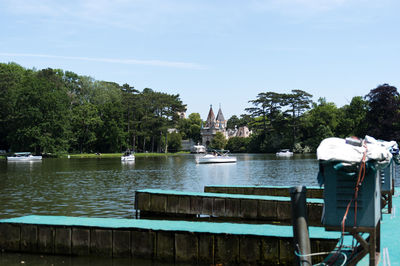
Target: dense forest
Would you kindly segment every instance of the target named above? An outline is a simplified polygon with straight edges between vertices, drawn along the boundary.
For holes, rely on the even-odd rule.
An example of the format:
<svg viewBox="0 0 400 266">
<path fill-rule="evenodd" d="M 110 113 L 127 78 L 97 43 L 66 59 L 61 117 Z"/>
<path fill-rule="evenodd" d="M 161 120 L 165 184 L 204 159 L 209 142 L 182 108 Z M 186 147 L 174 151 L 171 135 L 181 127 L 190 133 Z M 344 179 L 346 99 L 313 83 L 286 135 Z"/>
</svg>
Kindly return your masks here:
<svg viewBox="0 0 400 266">
<path fill-rule="evenodd" d="M 148 151 L 155 152 L 178 151 L 182 139 L 191 139 L 195 142 L 201 141 L 200 132 L 202 121 L 198 113 L 192 113 L 186 119 L 180 116 L 186 109 L 179 96 L 160 92 L 145 87 L 141 92 L 128 84 L 120 85 L 114 82 L 98 81 L 90 77 L 58 69 L 27 69 L 15 63 L 0 64 L 0 150 L 19 151 L 30 151 L 43 154 L 106 152 L 119 152 L 130 149 L 140 152 Z M 241 138 L 235 137 L 227 140 L 218 135 L 212 143 L 215 148 L 225 148 L 235 152 L 273 152 L 281 148 L 290 148 L 297 152 L 314 152 L 322 139 L 332 136 L 342 137 L 353 136 L 363 137 L 367 134 L 379 139 L 400 140 L 399 130 L 400 98 L 396 88 L 387 84 L 383 84 L 372 90 L 366 95 L 354 97 L 349 104 L 339 108 L 333 103 L 321 98 L 316 102 L 312 102 L 312 95 L 302 90 L 294 90 L 290 93 L 262 92 L 249 102 L 249 106 L 240 117 L 232 116 L 228 121 L 228 128 L 247 125 L 253 133 L 250 138 Z"/>
<path fill-rule="evenodd" d="M 180 99 L 178 95 L 171 95 L 146 88 L 141 92 L 126 84 L 120 85 L 112 82 L 98 81 L 86 76 L 80 76 L 72 72 L 55 69 L 32 70 L 24 68 L 14 63 L 0 64 L 0 149 L 15 151 L 31 151 L 36 153 L 59 154 L 70 152 L 119 152 L 129 148 L 139 151 L 162 151 L 167 135 L 167 130 L 177 124 L 180 118 L 179 114 L 187 109 Z"/>
<path fill-rule="evenodd" d="M 259 93 L 255 100 L 250 101 L 251 107 L 246 108 L 247 114 L 237 117 L 231 117 L 228 126 L 235 124 L 248 124 L 253 133 L 250 139 L 241 139 L 235 138 L 229 139 L 226 147 L 232 151 L 263 152 L 274 152 L 281 148 L 290 148 L 297 152 L 314 152 L 321 141 L 328 137 L 342 137 L 354 136 L 362 138 L 367 134 L 381 140 L 400 140 L 400 98 L 396 88 L 387 84 L 383 84 L 372 90 L 366 95 L 353 97 L 350 103 L 339 108 L 333 103 L 328 101 L 324 98 L 319 98 L 317 102 L 311 101 L 312 95 L 302 90 L 294 90 L 288 94 L 283 94 L 272 92 Z"/>
</svg>

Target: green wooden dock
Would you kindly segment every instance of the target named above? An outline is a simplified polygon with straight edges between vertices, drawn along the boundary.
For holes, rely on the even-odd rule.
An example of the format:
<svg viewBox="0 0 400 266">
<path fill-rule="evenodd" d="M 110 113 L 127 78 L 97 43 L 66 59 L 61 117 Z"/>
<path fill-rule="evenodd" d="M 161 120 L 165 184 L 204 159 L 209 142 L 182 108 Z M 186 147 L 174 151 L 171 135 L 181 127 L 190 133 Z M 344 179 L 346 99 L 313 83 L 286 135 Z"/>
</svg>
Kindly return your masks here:
<svg viewBox="0 0 400 266">
<path fill-rule="evenodd" d="M 70 217 L 60 216 L 40 216 L 32 215 L 28 216 L 0 220 L 0 251 L 72 256 L 73 255 L 119 258 L 136 258 L 157 261 L 206 265 L 215 264 L 227 264 L 292 265 L 295 256 L 292 243 L 293 231 L 291 226 L 267 224 L 242 224 L 238 223 L 160 220 Z M 381 245 L 379 265 L 400 265 L 400 219 L 397 215 L 400 204 L 400 196 L 396 194 L 393 198 L 393 212 L 387 214 L 384 208 L 381 224 Z M 325 231 L 323 227 L 309 227 L 312 253 L 330 251 L 335 247 L 340 236 L 340 232 Z M 253 199 L 265 196 L 237 195 L 225 195 L 230 199 Z M 173 192 L 175 197 L 178 193 L 185 197 L 189 195 L 199 197 L 202 193 Z M 356 265 L 369 265 L 370 261 L 368 255 Z M 314 263 L 321 261 L 323 257 L 312 258 Z M 221 193 L 209 193 L 211 198 L 217 194 L 221 197 Z M 283 197 L 269 196 L 278 198 L 282 200 Z"/>
<path fill-rule="evenodd" d="M 162 217 L 164 215 L 208 215 L 213 217 L 257 220 L 266 221 L 291 221 L 291 202 L 289 197 L 275 196 L 245 195 L 239 194 L 186 192 L 169 190 L 149 189 L 145 189 L 136 191 L 135 200 L 135 207 L 137 211 L 140 211 L 141 217 L 152 216 Z M 321 225 L 323 199 L 309 198 L 307 202 L 309 225 Z"/>
<path fill-rule="evenodd" d="M 290 186 L 236 186 L 214 185 L 204 186 L 204 192 L 213 193 L 239 194 L 248 195 L 276 196 L 286 197 L 290 197 L 289 192 Z M 323 199 L 323 189 L 319 187 L 307 187 L 307 198 L 318 198 Z"/>
<path fill-rule="evenodd" d="M 31 216 L 0 220 L 0 250 L 15 252 L 24 252 L 44 254 L 83 255 L 114 257 L 134 257 L 150 259 L 159 261 L 210 264 L 259 264 L 263 265 L 292 264 L 294 257 L 292 241 L 292 227 L 288 226 L 223 223 L 133 219 L 91 218 L 56 216 Z M 317 227 L 310 227 L 310 234 L 313 252 L 325 251 L 333 248 L 336 244 L 339 236 L 338 232 L 325 232 L 323 228 Z"/>
</svg>

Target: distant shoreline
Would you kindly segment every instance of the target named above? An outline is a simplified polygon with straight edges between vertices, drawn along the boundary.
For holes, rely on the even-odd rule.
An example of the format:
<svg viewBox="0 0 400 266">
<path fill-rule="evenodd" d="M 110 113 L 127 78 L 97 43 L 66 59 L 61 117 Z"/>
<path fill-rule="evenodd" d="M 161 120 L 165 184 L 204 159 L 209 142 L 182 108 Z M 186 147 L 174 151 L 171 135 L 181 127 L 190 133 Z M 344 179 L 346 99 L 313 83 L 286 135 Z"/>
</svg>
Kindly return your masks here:
<svg viewBox="0 0 400 266">
<path fill-rule="evenodd" d="M 86 153 L 81 153 L 83 154 L 69 154 L 70 158 L 117 158 L 121 157 L 124 153 L 100 153 L 99 155 L 91 153 L 90 154 Z M 135 157 L 156 157 L 169 156 L 173 156 L 188 153 L 190 152 L 178 152 L 176 153 L 134 153 Z M 58 157 L 61 158 L 65 158 L 69 156 L 67 155 L 62 155 Z"/>
<path fill-rule="evenodd" d="M 122 153 L 102 153 L 98 154 L 90 153 L 81 153 L 83 154 L 77 153 L 79 154 L 66 154 L 58 155 L 51 158 L 68 158 L 68 155 L 70 159 L 82 158 L 119 158 L 124 154 Z M 189 152 L 178 152 L 176 153 L 134 153 L 135 157 L 155 157 L 170 156 L 174 156 L 182 154 L 189 154 Z M 7 155 L 0 155 L 0 160 L 2 159 L 6 160 Z"/>
</svg>

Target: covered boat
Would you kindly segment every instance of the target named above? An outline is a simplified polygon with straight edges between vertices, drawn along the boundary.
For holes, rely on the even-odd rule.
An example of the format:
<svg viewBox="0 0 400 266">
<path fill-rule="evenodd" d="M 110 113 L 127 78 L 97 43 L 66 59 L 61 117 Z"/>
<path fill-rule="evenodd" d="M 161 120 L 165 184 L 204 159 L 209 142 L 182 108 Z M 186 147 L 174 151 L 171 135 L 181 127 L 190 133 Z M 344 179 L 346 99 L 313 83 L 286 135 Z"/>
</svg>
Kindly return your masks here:
<svg viewBox="0 0 400 266">
<path fill-rule="evenodd" d="M 206 147 L 202 145 L 198 144 L 197 145 L 193 145 L 191 149 L 191 153 L 197 153 L 195 154 L 202 153 L 206 153 Z"/>
<path fill-rule="evenodd" d="M 128 151 L 125 152 L 123 156 L 121 156 L 121 161 L 126 161 L 126 162 L 128 161 L 133 162 L 135 161 L 135 157 L 133 153 L 132 152 L 128 150 Z"/>
<path fill-rule="evenodd" d="M 30 152 L 16 152 L 11 156 L 7 156 L 7 160 L 10 161 L 38 161 L 42 160 L 42 156 L 35 156 Z"/>
<path fill-rule="evenodd" d="M 232 156 L 229 156 L 229 151 L 227 150 L 220 151 L 216 150 L 212 150 L 212 151 L 208 153 L 203 156 L 199 157 L 196 158 L 196 163 L 200 164 L 213 163 L 236 163 L 236 157 Z"/>
<path fill-rule="evenodd" d="M 281 157 L 289 157 L 293 156 L 293 152 L 292 152 L 288 149 L 282 149 L 276 153 L 276 156 Z"/>
</svg>

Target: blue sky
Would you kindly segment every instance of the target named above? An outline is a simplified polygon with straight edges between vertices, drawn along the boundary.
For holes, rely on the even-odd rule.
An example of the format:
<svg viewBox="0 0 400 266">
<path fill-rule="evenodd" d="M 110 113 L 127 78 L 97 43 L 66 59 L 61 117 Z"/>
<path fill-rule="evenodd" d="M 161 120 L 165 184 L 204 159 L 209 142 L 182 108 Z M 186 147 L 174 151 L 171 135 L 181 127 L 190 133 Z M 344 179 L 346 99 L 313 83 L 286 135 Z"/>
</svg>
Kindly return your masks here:
<svg viewBox="0 0 400 266">
<path fill-rule="evenodd" d="M 59 68 L 97 79 L 129 84 L 140 90 L 146 87 L 172 94 L 179 94 L 188 108 L 188 114 L 198 111 L 205 120 L 211 103 L 216 112 L 220 103 L 226 118 L 244 113 L 244 108 L 250 107 L 249 100 L 255 99 L 258 93 L 268 91 L 287 93 L 294 89 L 301 89 L 313 94 L 315 100 L 322 96 L 339 107 L 349 102 L 353 96 L 364 96 L 372 89 L 383 83 L 388 83 L 400 88 L 400 0 L 259 0 L 237 1 L 213 0 L 118 0 L 114 1 L 94 0 L 0 0 L 0 62 L 15 62 L 27 68 Z"/>
</svg>

